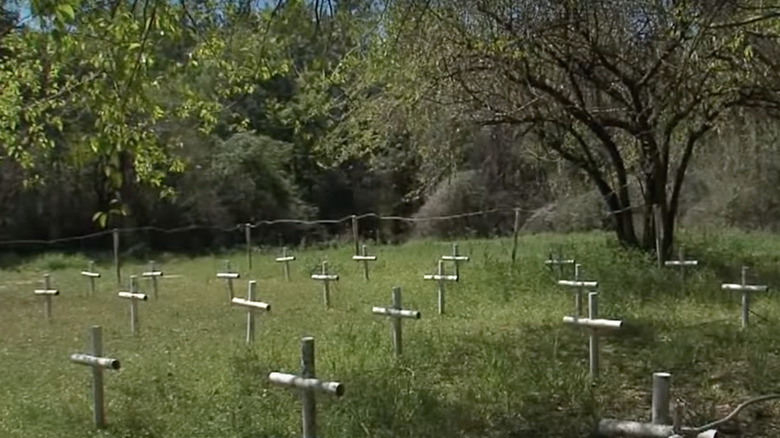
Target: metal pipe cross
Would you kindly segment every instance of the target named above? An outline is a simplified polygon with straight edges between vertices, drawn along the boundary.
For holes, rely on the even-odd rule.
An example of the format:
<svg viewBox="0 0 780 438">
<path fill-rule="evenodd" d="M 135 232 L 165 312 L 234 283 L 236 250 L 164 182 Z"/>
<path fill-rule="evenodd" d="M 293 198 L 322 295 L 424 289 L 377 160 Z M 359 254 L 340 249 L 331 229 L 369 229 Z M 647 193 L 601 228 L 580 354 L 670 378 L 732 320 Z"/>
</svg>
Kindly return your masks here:
<svg viewBox="0 0 780 438">
<path fill-rule="evenodd" d="M 91 354 L 70 354 L 70 360 L 75 363 L 90 366 L 92 369 L 92 391 L 94 420 L 96 428 L 103 428 L 105 424 L 103 373 L 103 369 L 116 370 L 120 369 L 120 364 L 119 360 L 111 358 L 103 357 L 102 342 L 102 330 L 100 326 L 92 326 L 90 329 L 91 342 L 90 348 Z"/>
<path fill-rule="evenodd" d="M 556 266 L 558 269 L 558 275 L 557 277 L 559 281 L 563 277 L 564 267 L 576 265 L 576 261 L 573 259 L 563 259 L 559 253 L 556 257 L 552 252 L 550 252 L 548 260 L 545 260 L 544 264 L 549 267 L 551 273 L 552 272 Z"/>
<path fill-rule="evenodd" d="M 148 296 L 138 292 L 137 279 L 139 278 L 135 275 L 131 275 L 130 280 L 130 288 L 129 292 L 125 291 L 121 291 L 117 294 L 119 298 L 128 299 L 130 303 L 130 319 L 131 333 L 136 334 L 139 329 L 139 320 L 138 301 L 147 301 Z"/>
<path fill-rule="evenodd" d="M 323 261 L 322 263 L 321 274 L 315 274 L 311 275 L 311 279 L 323 282 L 323 297 L 326 308 L 330 308 L 330 282 L 339 280 L 339 276 L 334 274 L 328 274 L 327 269 L 328 261 Z"/>
<path fill-rule="evenodd" d="M 681 246 L 679 250 L 678 260 L 668 260 L 664 262 L 664 266 L 669 267 L 675 267 L 679 268 L 680 272 L 680 276 L 684 281 L 685 277 L 686 268 L 692 268 L 697 267 L 699 262 L 696 260 L 687 260 L 685 257 L 684 250 Z"/>
<path fill-rule="evenodd" d="M 402 354 L 402 319 L 420 319 L 421 315 L 419 311 L 407 310 L 402 309 L 401 287 L 394 287 L 392 293 L 392 306 L 388 308 L 380 307 L 372 307 L 372 314 L 386 316 L 391 318 L 393 332 L 393 341 L 395 356 L 397 357 Z"/>
<path fill-rule="evenodd" d="M 452 255 L 445 255 L 441 256 L 441 260 L 448 261 L 452 261 L 454 265 L 454 274 L 456 278 L 455 280 L 456 282 L 460 278 L 459 271 L 459 267 L 461 262 L 467 262 L 471 259 L 467 256 L 459 255 L 457 243 L 452 243 Z"/>
<path fill-rule="evenodd" d="M 589 314 L 589 318 L 583 318 L 568 316 L 563 316 L 563 323 L 569 325 L 585 328 L 589 330 L 589 346 L 590 374 L 593 379 L 598 378 L 599 370 L 599 336 L 605 331 L 618 330 L 622 328 L 623 322 L 619 320 L 598 319 L 598 292 L 591 292 L 588 294 Z"/>
<path fill-rule="evenodd" d="M 376 256 L 369 256 L 367 252 L 367 246 L 362 244 L 361 250 L 361 254 L 352 256 L 352 259 L 356 261 L 363 261 L 363 271 L 365 280 L 369 280 L 369 262 L 378 260 Z"/>
<path fill-rule="evenodd" d="M 95 290 L 95 279 L 101 277 L 101 274 L 95 271 L 95 262 L 90 260 L 88 268 L 86 271 L 81 271 L 81 275 L 88 278 L 90 286 L 90 296 L 94 296 Z"/>
<path fill-rule="evenodd" d="M 240 274 L 236 272 L 232 272 L 230 261 L 226 259 L 225 264 L 225 272 L 218 272 L 216 275 L 218 279 L 226 280 L 226 287 L 228 294 L 229 302 L 235 297 L 234 291 L 233 280 L 240 279 Z"/>
<path fill-rule="evenodd" d="M 316 404 L 315 393 L 320 392 L 340 397 L 344 395 L 345 389 L 341 383 L 324 381 L 315 378 L 315 367 L 314 338 L 305 336 L 301 341 L 301 376 L 286 373 L 274 372 L 270 373 L 268 377 L 272 383 L 293 388 L 300 390 L 302 409 L 302 420 L 303 438 L 316 438 Z"/>
<path fill-rule="evenodd" d="M 248 288 L 247 299 L 237 298 L 232 298 L 231 303 L 232 305 L 246 308 L 247 312 L 246 340 L 246 344 L 249 345 L 253 343 L 255 338 L 255 314 L 260 311 L 270 312 L 271 308 L 270 304 L 264 302 L 256 301 L 256 281 L 253 280 L 248 282 Z"/>
<path fill-rule="evenodd" d="M 156 270 L 154 261 L 149 261 L 149 271 L 142 273 L 142 276 L 150 279 L 152 283 L 153 293 L 154 298 L 158 300 L 158 278 L 163 276 L 163 272 Z"/>
<path fill-rule="evenodd" d="M 583 290 L 587 288 L 594 289 L 598 287 L 598 282 L 594 281 L 580 281 L 580 264 L 575 264 L 574 280 L 559 280 L 556 285 L 570 287 L 575 289 L 575 316 L 579 316 L 582 315 L 582 296 Z"/>
<path fill-rule="evenodd" d="M 748 268 L 743 265 L 741 275 L 741 284 L 733 284 L 725 283 L 721 285 L 722 290 L 742 292 L 741 324 L 743 329 L 747 328 L 749 321 L 750 293 L 755 292 L 765 292 L 768 290 L 768 286 L 764 285 L 748 285 L 747 282 L 746 275 Z"/>
<path fill-rule="evenodd" d="M 433 280 L 437 281 L 438 307 L 438 314 L 444 314 L 445 310 L 445 281 L 458 281 L 458 275 L 446 275 L 444 269 L 444 261 L 439 260 L 436 274 L 422 276 L 424 280 Z"/>
<path fill-rule="evenodd" d="M 284 263 L 284 275 L 286 280 L 290 282 L 290 270 L 289 263 L 296 260 L 295 256 L 287 255 L 287 248 L 283 246 L 282 251 L 282 256 L 275 259 L 276 263 Z"/>
<path fill-rule="evenodd" d="M 57 290 L 51 288 L 50 274 L 44 274 L 43 289 L 34 290 L 34 294 L 38 296 L 42 296 L 44 304 L 44 315 L 47 320 L 51 318 L 52 312 L 52 296 L 57 296 L 61 293 Z"/>
</svg>

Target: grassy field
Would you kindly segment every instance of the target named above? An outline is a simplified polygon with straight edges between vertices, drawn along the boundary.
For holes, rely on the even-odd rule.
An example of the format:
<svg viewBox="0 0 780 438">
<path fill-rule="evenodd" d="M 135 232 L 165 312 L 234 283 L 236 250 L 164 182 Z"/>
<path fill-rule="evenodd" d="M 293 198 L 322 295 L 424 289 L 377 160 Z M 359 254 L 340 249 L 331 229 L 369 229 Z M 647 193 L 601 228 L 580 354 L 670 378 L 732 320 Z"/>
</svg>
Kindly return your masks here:
<svg viewBox="0 0 780 438">
<path fill-rule="evenodd" d="M 269 371 L 299 372 L 300 336 L 315 337 L 317 376 L 344 383 L 347 392 L 341 399 L 318 395 L 318 430 L 321 437 L 589 437 L 599 417 L 649 420 L 651 375 L 655 370 L 672 372 L 673 395 L 688 404 L 687 425 L 697 426 L 719 418 L 748 397 L 780 391 L 780 306 L 775 291 L 753 298 L 752 327 L 741 332 L 739 297 L 719 290 L 721 282 L 739 282 L 741 264 L 748 264 L 750 283 L 780 285 L 780 237 L 724 231 L 684 235 L 687 252 L 704 264 L 683 283 L 675 271 L 654 269 L 652 259 L 619 250 L 607 234 L 523 236 L 516 271 L 510 272 L 510 240 L 461 240 L 460 251 L 472 257 L 461 269 L 462 281 L 448 288 L 446 316 L 437 315 L 435 283 L 421 280 L 424 273 L 433 273 L 438 256 L 449 252 L 449 242 L 422 241 L 370 249 L 379 256 L 368 283 L 363 278 L 360 264 L 351 260 L 351 246 L 296 251 L 291 283 L 283 280 L 281 265 L 272 263 L 277 251 L 256 253 L 254 271 L 237 282 L 237 295 L 245 296 L 247 279 L 258 280 L 258 298 L 272 304 L 272 313 L 259 316 L 256 344 L 244 347 L 245 313 L 228 305 L 224 284 L 214 277 L 228 257 L 238 269 L 246 266 L 242 252 L 203 258 L 155 257 L 166 274 L 180 276 L 160 280 L 160 299 L 140 303 L 141 334 L 130 335 L 127 302 L 116 297 L 117 290 L 109 260 L 98 263 L 103 275 L 95 297 L 87 297 L 87 281 L 78 274 L 88 264 L 85 258 L 52 254 L 4 266 L 0 278 L 0 437 L 288 437 L 300 436 L 300 404 L 294 391 L 267 383 Z M 561 317 L 573 312 L 573 294 L 554 286 L 554 276 L 542 265 L 550 247 L 557 244 L 583 265 L 583 277 L 600 281 L 600 316 L 627 320 L 629 328 L 602 341 L 602 379 L 593 386 L 588 377 L 587 335 L 562 324 Z M 104 353 L 122 360 L 122 370 L 105 373 L 108 429 L 93 431 L 88 368 L 70 363 L 69 354 L 86 350 L 89 325 L 103 325 Z M 389 305 L 393 285 L 403 287 L 404 307 L 423 312 L 420 321 L 404 320 L 404 358 L 393 359 L 389 320 L 372 315 L 370 307 Z M 745 410 L 731 427 L 750 437 L 780 437 L 780 405 L 768 403 Z M 332 309 L 324 310 L 320 284 L 308 278 L 325 258 L 341 279 L 332 289 Z M 32 294 L 44 272 L 51 272 L 53 286 L 63 293 L 54 299 L 52 321 L 44 321 L 41 300 Z M 142 272 L 143 263 L 125 263 L 124 277 Z M 141 280 L 142 292 L 151 293 L 149 284 Z"/>
</svg>

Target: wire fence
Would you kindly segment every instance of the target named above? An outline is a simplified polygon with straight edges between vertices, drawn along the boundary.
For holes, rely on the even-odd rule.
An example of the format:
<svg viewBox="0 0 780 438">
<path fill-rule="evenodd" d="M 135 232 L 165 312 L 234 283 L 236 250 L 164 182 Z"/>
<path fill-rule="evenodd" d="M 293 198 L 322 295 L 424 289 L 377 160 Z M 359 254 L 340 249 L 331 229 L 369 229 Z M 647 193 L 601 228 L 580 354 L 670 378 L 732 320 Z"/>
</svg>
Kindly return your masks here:
<svg viewBox="0 0 780 438">
<path fill-rule="evenodd" d="M 141 242 L 145 241 L 154 242 L 156 237 L 187 233 L 202 233 L 202 240 L 213 240 L 222 246 L 230 246 L 238 244 L 247 237 L 258 243 L 278 242 L 296 240 L 301 243 L 328 239 L 349 232 L 345 225 L 352 224 L 353 230 L 357 226 L 358 235 L 384 241 L 382 233 L 388 223 L 403 224 L 399 229 L 389 229 L 387 235 L 413 236 L 416 229 L 435 222 L 452 222 L 451 226 L 443 227 L 439 230 L 420 230 L 419 235 L 443 234 L 450 235 L 505 235 L 522 232 L 523 223 L 519 223 L 518 216 L 537 213 L 540 209 L 512 208 L 497 208 L 440 216 L 404 216 L 369 213 L 350 215 L 337 219 L 285 219 L 263 220 L 226 226 L 195 224 L 171 228 L 151 226 L 126 227 L 106 229 L 85 234 L 51 239 L 0 239 L 0 249 L 18 249 L 34 247 L 66 246 L 71 243 L 90 246 L 96 246 L 87 242 L 104 241 L 119 233 L 125 240 Z M 631 211 L 644 210 L 646 205 L 637 205 L 615 211 L 604 211 L 602 216 L 607 217 Z M 567 218 L 566 214 L 557 216 L 564 222 Z M 106 242 L 97 242 L 98 247 L 104 246 Z M 577 216 L 581 213 L 572 212 L 570 216 Z M 222 239 L 215 236 L 223 233 Z"/>
</svg>

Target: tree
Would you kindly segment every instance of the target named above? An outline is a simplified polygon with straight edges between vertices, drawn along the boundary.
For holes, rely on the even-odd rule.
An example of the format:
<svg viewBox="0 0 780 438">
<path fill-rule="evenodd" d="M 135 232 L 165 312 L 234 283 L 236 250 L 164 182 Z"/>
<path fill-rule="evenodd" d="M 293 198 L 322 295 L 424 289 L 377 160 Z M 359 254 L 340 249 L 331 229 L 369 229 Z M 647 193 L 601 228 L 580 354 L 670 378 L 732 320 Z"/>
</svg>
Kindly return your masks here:
<svg viewBox="0 0 780 438">
<path fill-rule="evenodd" d="M 508 124 L 526 128 L 543 152 L 551 152 L 584 171 L 603 197 L 621 244 L 650 250 L 654 249 L 653 205 L 661 209 L 663 255 L 671 253 L 681 190 L 690 161 L 703 138 L 728 116 L 730 110 L 739 106 L 778 101 L 765 79 L 772 66 L 753 58 L 751 34 L 779 27 L 778 9 L 766 2 L 617 0 L 505 2 L 497 0 L 434 0 L 423 2 L 400 0 L 391 3 L 382 30 L 374 35 L 375 48 L 361 59 L 365 64 L 349 96 L 353 128 L 371 126 L 370 143 L 388 133 L 383 128 L 397 113 L 407 126 L 417 124 L 417 130 L 431 129 L 430 125 L 420 127 L 432 112 L 488 124 Z M 641 201 L 632 199 L 629 185 L 635 180 L 641 188 Z M 641 235 L 633 222 L 636 210 L 641 214 Z M 440 145 L 424 145 L 421 149 L 436 149 Z"/>
<path fill-rule="evenodd" d="M 35 164 L 51 162 L 47 156 L 80 164 L 98 162 L 115 196 L 96 217 L 105 225 L 109 208 L 120 213 L 123 187 L 134 181 L 156 187 L 160 193 L 166 193 L 165 178 L 171 172 L 181 172 L 184 163 L 175 154 L 180 145 L 176 138 L 161 138 L 160 123 L 178 120 L 188 121 L 207 135 L 228 109 L 230 97 L 251 90 L 255 83 L 286 69 L 286 63 L 275 48 L 274 42 L 242 27 L 227 26 L 240 12 L 230 4 L 197 0 L 176 2 L 103 0 L 31 1 L 32 25 L 7 32 L 0 41 L 0 52 L 10 53 L 0 60 L 0 160 L 10 160 L 23 166 L 27 183 L 45 181 L 48 167 Z M 176 59 L 161 49 L 177 47 L 186 55 Z M 257 28 L 272 18 L 266 13 L 254 15 Z M 198 87 L 205 75 L 214 79 L 208 89 Z M 254 46 L 250 56 L 246 55 L 247 46 Z"/>
</svg>

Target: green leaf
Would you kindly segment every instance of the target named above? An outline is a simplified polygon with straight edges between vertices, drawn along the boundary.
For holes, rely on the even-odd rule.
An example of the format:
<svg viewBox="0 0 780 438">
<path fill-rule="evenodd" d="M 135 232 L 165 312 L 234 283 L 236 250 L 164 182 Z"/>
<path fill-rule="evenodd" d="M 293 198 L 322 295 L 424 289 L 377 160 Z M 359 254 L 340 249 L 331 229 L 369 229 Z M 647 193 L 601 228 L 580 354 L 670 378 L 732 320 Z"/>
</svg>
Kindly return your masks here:
<svg viewBox="0 0 780 438">
<path fill-rule="evenodd" d="M 72 5 L 65 3 L 61 3 L 57 5 L 57 12 L 58 18 L 64 17 L 67 18 L 67 21 L 73 21 L 75 18 L 75 12 Z M 60 21 L 66 21 L 65 19 Z"/>
</svg>

